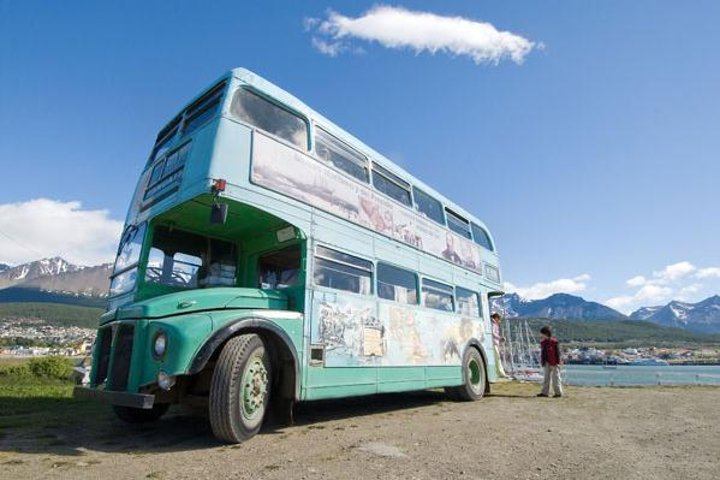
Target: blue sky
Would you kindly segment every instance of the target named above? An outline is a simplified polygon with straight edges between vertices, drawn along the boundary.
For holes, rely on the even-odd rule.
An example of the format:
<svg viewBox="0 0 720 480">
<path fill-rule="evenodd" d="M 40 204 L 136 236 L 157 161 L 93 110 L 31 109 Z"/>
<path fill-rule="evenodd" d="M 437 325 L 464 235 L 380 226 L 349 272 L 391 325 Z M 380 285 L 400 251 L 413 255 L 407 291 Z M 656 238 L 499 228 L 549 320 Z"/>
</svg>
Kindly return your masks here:
<svg viewBox="0 0 720 480">
<path fill-rule="evenodd" d="M 337 45 L 338 39 L 318 26 L 332 19 L 331 10 L 350 20 L 364 17 L 377 2 L 289 1 L 247 2 L 227 1 L 62 2 L 0 1 L 0 262 L 16 263 L 43 255 L 61 254 L 86 263 L 106 258 L 112 247 L 137 178 L 158 129 L 192 96 L 228 68 L 245 66 L 275 82 L 482 218 L 494 232 L 501 255 L 505 279 L 526 296 L 539 297 L 562 289 L 627 310 L 676 298 L 695 301 L 720 291 L 720 227 L 718 179 L 720 175 L 720 3 L 715 1 L 407 1 L 387 5 L 488 24 L 534 44 L 518 64 L 510 58 L 478 63 L 464 51 L 417 52 L 411 48 L 389 48 L 366 32 L 346 31 L 336 56 L 319 51 L 318 44 Z M 408 25 L 397 25 L 393 31 L 408 32 Z M 77 245 L 96 244 L 86 251 Z"/>
</svg>

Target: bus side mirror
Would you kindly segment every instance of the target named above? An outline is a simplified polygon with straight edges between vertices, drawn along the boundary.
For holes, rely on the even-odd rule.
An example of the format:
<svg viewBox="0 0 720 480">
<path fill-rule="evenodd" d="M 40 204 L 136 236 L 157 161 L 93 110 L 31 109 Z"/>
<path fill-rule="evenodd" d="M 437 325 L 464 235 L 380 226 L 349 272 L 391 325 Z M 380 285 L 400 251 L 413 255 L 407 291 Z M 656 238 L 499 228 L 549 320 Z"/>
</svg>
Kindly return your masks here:
<svg viewBox="0 0 720 480">
<path fill-rule="evenodd" d="M 214 225 L 216 224 L 223 225 L 227 222 L 228 209 L 228 205 L 224 204 L 214 203 L 211 208 L 210 223 Z"/>
</svg>

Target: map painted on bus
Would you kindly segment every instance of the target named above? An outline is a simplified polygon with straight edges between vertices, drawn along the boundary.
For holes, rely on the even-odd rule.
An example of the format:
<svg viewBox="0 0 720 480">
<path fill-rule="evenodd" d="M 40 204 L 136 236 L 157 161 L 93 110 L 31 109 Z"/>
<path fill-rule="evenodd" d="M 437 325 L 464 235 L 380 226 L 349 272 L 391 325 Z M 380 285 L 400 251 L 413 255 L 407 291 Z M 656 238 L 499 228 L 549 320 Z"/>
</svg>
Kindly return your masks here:
<svg viewBox="0 0 720 480">
<path fill-rule="evenodd" d="M 289 196 L 382 234 L 473 271 L 482 275 L 481 249 L 472 242 L 427 220 L 412 210 L 398 204 L 369 187 L 354 181 L 312 158 L 256 131 L 253 142 L 252 182 L 256 184 Z"/>
<path fill-rule="evenodd" d="M 311 330 L 312 344 L 322 344 L 325 349 L 325 367 L 367 366 L 460 365 L 463 352 L 470 338 L 483 339 L 482 319 L 469 317 L 458 318 L 456 314 L 438 311 L 428 311 L 406 306 L 360 298 L 340 293 L 317 292 L 313 304 L 313 324 Z"/>
</svg>

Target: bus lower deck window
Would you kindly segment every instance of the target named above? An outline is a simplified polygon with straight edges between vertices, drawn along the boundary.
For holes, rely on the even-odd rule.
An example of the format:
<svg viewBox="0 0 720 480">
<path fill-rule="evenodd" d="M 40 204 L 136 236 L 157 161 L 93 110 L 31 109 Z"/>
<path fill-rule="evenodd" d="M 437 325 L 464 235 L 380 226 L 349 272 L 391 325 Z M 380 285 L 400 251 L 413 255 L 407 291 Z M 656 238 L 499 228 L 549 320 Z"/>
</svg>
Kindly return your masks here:
<svg viewBox="0 0 720 480">
<path fill-rule="evenodd" d="M 316 250 L 314 276 L 313 275 L 315 285 L 367 295 L 372 294 L 373 271 L 372 262 L 328 248 L 319 246 Z"/>
</svg>

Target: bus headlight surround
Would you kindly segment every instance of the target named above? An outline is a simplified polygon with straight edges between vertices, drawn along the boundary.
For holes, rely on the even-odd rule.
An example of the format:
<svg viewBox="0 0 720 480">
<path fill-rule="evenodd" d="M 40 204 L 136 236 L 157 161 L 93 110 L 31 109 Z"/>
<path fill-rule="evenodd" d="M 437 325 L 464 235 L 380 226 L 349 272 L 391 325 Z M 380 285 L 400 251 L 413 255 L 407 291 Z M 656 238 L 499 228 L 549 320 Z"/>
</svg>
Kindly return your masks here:
<svg viewBox="0 0 720 480">
<path fill-rule="evenodd" d="M 152 344 L 152 354 L 155 359 L 162 359 L 167 351 L 167 335 L 164 331 L 160 330 L 155 334 Z"/>
</svg>

